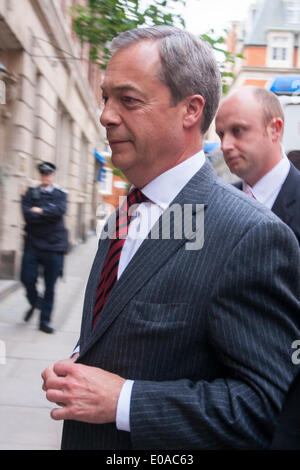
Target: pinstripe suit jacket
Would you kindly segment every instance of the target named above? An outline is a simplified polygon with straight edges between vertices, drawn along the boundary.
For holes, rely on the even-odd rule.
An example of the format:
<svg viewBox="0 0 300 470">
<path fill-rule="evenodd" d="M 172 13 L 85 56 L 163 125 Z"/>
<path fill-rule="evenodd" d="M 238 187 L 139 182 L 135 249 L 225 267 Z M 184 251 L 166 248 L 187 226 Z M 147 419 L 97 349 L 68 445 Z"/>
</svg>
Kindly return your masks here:
<svg viewBox="0 0 300 470">
<path fill-rule="evenodd" d="M 300 254 L 297 241 L 292 231 L 270 211 L 218 178 L 207 162 L 188 183 L 174 201 L 181 205 L 192 204 L 195 209 L 191 217 L 192 223 L 197 219 L 197 204 L 205 205 L 204 244 L 201 250 L 186 250 L 186 237 L 164 240 L 145 240 L 114 287 L 95 327 L 92 331 L 92 316 L 95 294 L 101 270 L 108 248 L 109 240 L 101 240 L 87 285 L 80 339 L 80 363 L 100 367 L 135 381 L 132 393 L 130 419 L 131 433 L 118 431 L 115 424 L 98 425 L 69 421 L 64 422 L 62 449 L 209 449 L 232 448 L 266 448 L 271 441 L 275 420 L 287 390 L 296 372 L 291 360 L 292 342 L 300 336 L 300 307 L 299 302 Z"/>
<path fill-rule="evenodd" d="M 296 169 L 294 165 L 291 163 L 290 171 L 289 172 L 276 199 L 272 208 L 272 211 L 292 229 L 296 236 L 300 246 L 300 171 Z"/>
<path fill-rule="evenodd" d="M 300 246 L 300 171 L 291 163 L 290 169 L 288 174 L 271 209 L 276 215 L 292 229 L 298 240 Z M 239 181 L 233 185 L 242 191 L 243 186 L 242 181 Z"/>
</svg>

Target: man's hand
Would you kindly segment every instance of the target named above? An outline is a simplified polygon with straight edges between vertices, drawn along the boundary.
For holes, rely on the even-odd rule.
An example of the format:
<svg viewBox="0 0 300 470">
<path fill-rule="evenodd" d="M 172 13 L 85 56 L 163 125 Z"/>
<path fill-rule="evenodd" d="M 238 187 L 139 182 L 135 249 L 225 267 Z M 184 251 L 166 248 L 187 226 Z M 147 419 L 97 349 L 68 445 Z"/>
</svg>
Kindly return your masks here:
<svg viewBox="0 0 300 470">
<path fill-rule="evenodd" d="M 30 211 L 35 213 L 37 214 L 41 214 L 39 215 L 43 214 L 43 209 L 39 207 L 33 206 L 35 207 L 31 207 L 30 210 Z"/>
<path fill-rule="evenodd" d="M 43 384 L 42 388 L 45 392 L 47 390 L 46 387 L 46 383 L 49 378 L 53 377 L 57 377 L 57 376 L 54 371 L 54 365 L 51 365 L 43 371 L 41 375 L 43 380 Z M 75 353 L 69 358 L 64 360 L 63 362 L 70 362 L 72 363 L 76 361 L 79 356 L 79 353 Z"/>
<path fill-rule="evenodd" d="M 119 376 L 95 367 L 87 366 L 80 364 L 76 364 L 71 360 L 67 360 L 58 362 L 44 371 L 42 375 L 44 381 L 43 388 L 46 392 L 46 396 L 49 401 L 58 404 L 62 408 L 56 408 L 52 410 L 51 417 L 56 420 L 66 420 L 71 419 L 84 422 L 101 424 L 115 422 L 118 399 L 123 384 L 126 380 Z"/>
</svg>

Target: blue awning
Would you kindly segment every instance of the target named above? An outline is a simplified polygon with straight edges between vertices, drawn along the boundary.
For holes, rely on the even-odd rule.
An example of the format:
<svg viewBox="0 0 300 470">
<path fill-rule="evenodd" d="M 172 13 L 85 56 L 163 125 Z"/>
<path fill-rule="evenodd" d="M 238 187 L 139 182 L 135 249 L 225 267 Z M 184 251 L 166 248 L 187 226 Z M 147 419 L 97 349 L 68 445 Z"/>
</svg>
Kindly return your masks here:
<svg viewBox="0 0 300 470">
<path fill-rule="evenodd" d="M 104 166 L 107 162 L 105 158 L 96 150 L 94 150 L 94 155 L 96 159 L 100 162 L 100 167 L 98 175 L 97 181 L 103 181 L 106 171 Z"/>
<path fill-rule="evenodd" d="M 270 91 L 271 91 L 278 94 L 285 94 L 300 93 L 300 76 L 299 76 L 293 75 L 295 76 L 280 76 L 274 77 L 274 78 L 270 83 Z"/>
<path fill-rule="evenodd" d="M 220 143 L 218 142 L 213 142 L 208 141 L 204 142 L 204 151 L 205 153 L 209 153 L 218 148 L 220 148 Z"/>
</svg>

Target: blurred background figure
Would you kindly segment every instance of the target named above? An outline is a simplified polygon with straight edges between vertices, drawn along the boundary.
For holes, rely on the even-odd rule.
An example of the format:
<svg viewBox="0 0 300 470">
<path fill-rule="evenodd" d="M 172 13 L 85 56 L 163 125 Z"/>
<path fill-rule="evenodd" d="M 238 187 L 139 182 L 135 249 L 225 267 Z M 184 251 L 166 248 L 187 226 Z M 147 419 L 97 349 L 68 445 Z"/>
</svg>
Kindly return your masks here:
<svg viewBox="0 0 300 470">
<path fill-rule="evenodd" d="M 53 333 L 54 330 L 50 323 L 54 300 L 55 284 L 58 277 L 63 273 L 63 258 L 68 248 L 68 236 L 63 219 L 67 206 L 66 192 L 53 186 L 54 175 L 56 169 L 55 165 L 49 162 L 44 162 L 38 165 L 41 181 L 41 186 L 34 188 L 30 188 L 22 198 L 22 210 L 26 224 L 25 229 L 24 251 L 21 270 L 21 280 L 26 290 L 27 298 L 30 304 L 30 308 L 26 313 L 24 319 L 27 323 L 32 316 L 35 309 L 40 309 L 40 322 L 39 329 L 46 333 Z M 38 293 L 37 286 L 38 274 L 42 271 L 45 287 L 44 294 L 41 298 Z"/>
<path fill-rule="evenodd" d="M 281 144 L 284 122 L 284 115 L 278 98 L 271 92 L 263 88 L 251 86 L 246 86 L 241 88 L 224 100 L 219 109 L 216 119 L 216 131 L 220 138 L 225 161 L 231 172 L 240 177 L 242 181 L 236 184 L 237 187 L 269 208 L 293 230 L 300 245 L 300 173 L 287 157 L 284 152 Z"/>
</svg>

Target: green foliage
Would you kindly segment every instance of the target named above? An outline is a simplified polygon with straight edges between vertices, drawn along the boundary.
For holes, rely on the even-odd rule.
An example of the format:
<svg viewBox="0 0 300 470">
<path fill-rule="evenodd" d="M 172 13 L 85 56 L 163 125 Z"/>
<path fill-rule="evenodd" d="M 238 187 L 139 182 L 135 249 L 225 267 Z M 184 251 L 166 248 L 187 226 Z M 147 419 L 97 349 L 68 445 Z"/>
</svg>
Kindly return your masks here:
<svg viewBox="0 0 300 470">
<path fill-rule="evenodd" d="M 184 21 L 179 14 L 175 14 L 171 12 L 172 4 L 178 3 L 185 4 L 185 0 L 153 0 L 143 11 L 141 8 L 141 0 L 90 0 L 86 6 L 80 5 L 72 8 L 73 28 L 82 43 L 88 43 L 91 45 L 90 52 L 90 58 L 93 62 L 98 63 L 100 67 L 104 68 L 109 58 L 109 52 L 107 45 L 115 36 L 124 31 L 144 25 L 157 25 L 162 24 L 171 25 L 184 26 Z"/>
<path fill-rule="evenodd" d="M 223 94 L 226 94 L 228 90 L 228 86 L 225 78 L 234 78 L 234 74 L 226 70 L 228 63 L 234 63 L 236 58 L 243 58 L 242 54 L 232 54 L 222 47 L 222 45 L 225 45 L 225 41 L 224 36 L 219 36 L 218 34 L 215 38 L 215 31 L 212 29 L 205 34 L 201 36 L 204 40 L 208 41 L 216 52 L 218 64 L 220 69 L 223 80 Z M 228 32 L 224 29 L 224 35 Z"/>
</svg>

